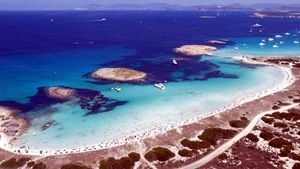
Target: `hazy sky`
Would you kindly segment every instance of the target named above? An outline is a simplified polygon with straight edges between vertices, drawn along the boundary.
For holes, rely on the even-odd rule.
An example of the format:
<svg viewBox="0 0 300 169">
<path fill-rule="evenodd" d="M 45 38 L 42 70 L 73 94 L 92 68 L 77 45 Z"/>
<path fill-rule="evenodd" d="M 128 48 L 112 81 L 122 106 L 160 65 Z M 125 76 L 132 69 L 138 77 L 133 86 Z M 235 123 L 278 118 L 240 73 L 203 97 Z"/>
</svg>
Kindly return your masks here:
<svg viewBox="0 0 300 169">
<path fill-rule="evenodd" d="M 24 9 L 72 9 L 76 7 L 79 7 L 94 3 L 104 5 L 116 4 L 121 3 L 130 3 L 135 4 L 140 3 L 138 4 L 153 3 L 167 3 L 185 5 L 211 4 L 216 3 L 221 4 L 236 3 L 236 2 L 244 4 L 263 3 L 278 3 L 287 4 L 300 3 L 300 0 L 0 0 L 0 10 Z"/>
</svg>

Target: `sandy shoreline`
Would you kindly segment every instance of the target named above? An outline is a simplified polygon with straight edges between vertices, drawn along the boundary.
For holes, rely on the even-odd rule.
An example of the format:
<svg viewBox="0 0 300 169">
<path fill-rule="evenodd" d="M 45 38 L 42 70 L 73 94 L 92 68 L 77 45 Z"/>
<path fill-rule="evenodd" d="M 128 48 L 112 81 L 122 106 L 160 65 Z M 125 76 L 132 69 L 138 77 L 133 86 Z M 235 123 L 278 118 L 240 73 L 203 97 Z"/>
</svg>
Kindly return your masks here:
<svg viewBox="0 0 300 169">
<path fill-rule="evenodd" d="M 237 99 L 236 101 L 229 105 L 194 118 L 183 122 L 173 123 L 167 125 L 161 126 L 154 126 L 154 127 L 144 131 L 135 133 L 132 135 L 118 140 L 114 140 L 106 142 L 102 142 L 98 144 L 71 149 L 49 150 L 40 150 L 28 149 L 25 147 L 19 148 L 21 147 L 15 147 L 9 143 L 9 139 L 5 136 L 1 137 L 0 148 L 1 148 L 7 151 L 19 154 L 26 155 L 49 156 L 59 155 L 66 154 L 80 153 L 94 151 L 110 148 L 126 144 L 130 144 L 136 142 L 161 134 L 166 133 L 167 131 L 198 122 L 202 119 L 212 116 L 231 109 L 241 105 L 245 103 L 250 102 L 271 94 L 275 93 L 284 89 L 292 85 L 295 79 L 292 73 L 290 68 L 267 63 L 254 61 L 248 58 L 244 57 L 234 57 L 232 59 L 244 62 L 250 64 L 261 64 L 275 67 L 279 69 L 284 73 L 284 77 L 281 83 L 270 88 L 265 90 L 256 92 L 244 97 Z"/>
</svg>

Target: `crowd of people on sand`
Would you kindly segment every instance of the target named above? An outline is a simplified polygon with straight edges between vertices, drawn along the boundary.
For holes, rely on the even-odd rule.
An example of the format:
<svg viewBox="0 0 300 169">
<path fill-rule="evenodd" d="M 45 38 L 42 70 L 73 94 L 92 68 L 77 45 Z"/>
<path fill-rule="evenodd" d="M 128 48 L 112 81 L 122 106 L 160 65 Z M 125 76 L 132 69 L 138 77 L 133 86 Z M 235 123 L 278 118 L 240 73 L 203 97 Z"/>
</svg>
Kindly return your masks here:
<svg viewBox="0 0 300 169">
<path fill-rule="evenodd" d="M 156 124 L 151 128 L 143 131 L 137 132 L 129 136 L 125 137 L 121 139 L 113 140 L 105 142 L 101 142 L 95 145 L 85 145 L 81 147 L 76 148 L 51 150 L 33 149 L 24 146 L 18 147 L 13 145 L 9 143 L 7 138 L 5 136 L 1 136 L 1 140 L 0 144 L 1 148 L 18 154 L 30 155 L 49 156 L 66 154 L 79 153 L 99 150 L 113 147 L 135 142 L 140 141 L 146 138 L 152 137 L 156 135 L 164 133 L 172 129 L 175 129 L 182 126 L 197 122 L 202 119 L 208 117 L 215 115 L 238 106 L 244 103 L 252 101 L 263 97 L 279 91 L 289 86 L 293 83 L 294 79 L 290 68 L 277 66 L 277 67 L 281 69 L 284 74 L 284 78 L 282 82 L 278 84 L 274 84 L 273 88 L 266 89 L 262 91 L 253 93 L 247 96 L 238 99 L 230 105 L 214 110 L 209 113 L 203 114 L 192 119 L 187 120 L 183 122 L 175 123 L 171 123 L 171 122 L 167 125 L 162 125 Z M 253 61 L 244 57 L 234 58 L 235 59 L 239 59 L 245 62 L 250 63 L 257 64 L 258 62 Z"/>
</svg>

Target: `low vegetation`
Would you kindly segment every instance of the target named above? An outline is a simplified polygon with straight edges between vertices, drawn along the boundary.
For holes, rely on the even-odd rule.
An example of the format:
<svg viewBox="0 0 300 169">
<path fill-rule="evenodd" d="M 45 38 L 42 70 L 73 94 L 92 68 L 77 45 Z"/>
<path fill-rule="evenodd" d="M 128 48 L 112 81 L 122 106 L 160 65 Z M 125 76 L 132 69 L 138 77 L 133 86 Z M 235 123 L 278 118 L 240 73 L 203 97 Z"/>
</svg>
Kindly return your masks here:
<svg viewBox="0 0 300 169">
<path fill-rule="evenodd" d="M 135 162 L 139 161 L 140 159 L 140 154 L 133 152 L 132 152 L 128 154 L 129 159 L 130 158 Z"/>
<path fill-rule="evenodd" d="M 262 119 L 265 123 L 269 124 L 273 124 L 271 123 L 275 122 L 275 119 L 270 117 L 271 118 L 267 117 L 262 117 Z"/>
<path fill-rule="evenodd" d="M 116 158 L 111 157 L 105 160 L 101 160 L 99 169 L 132 169 L 134 166 L 136 162 L 140 160 L 140 154 L 133 152 L 131 153 L 129 153 L 127 157 L 123 157 L 119 159 L 114 159 Z M 87 168 L 77 168 L 80 169 L 89 169 Z M 75 168 L 73 169 L 78 169 L 76 168 Z"/>
<path fill-rule="evenodd" d="M 0 168 L 4 168 L 11 169 L 18 168 L 24 166 L 27 162 L 31 160 L 30 158 L 22 158 L 18 159 L 14 158 L 9 158 L 11 159 L 5 160 L 5 161 L 1 163 Z"/>
<path fill-rule="evenodd" d="M 210 147 L 210 143 L 207 141 L 192 141 L 188 139 L 185 139 L 181 141 L 181 144 L 185 147 L 187 147 L 193 150 L 197 150 L 209 148 Z"/>
<path fill-rule="evenodd" d="M 153 161 L 167 161 L 172 158 L 176 156 L 175 155 L 173 152 L 166 148 L 162 147 L 157 147 L 155 148 L 154 148 L 150 151 L 145 154 L 145 157 L 148 161 L 152 162 Z"/>
<path fill-rule="evenodd" d="M 300 120 L 300 110 L 298 109 L 292 109 L 288 110 L 288 113 L 284 113 L 276 112 L 268 116 L 270 116 L 280 120 L 287 120 L 292 121 L 290 120 L 295 121 Z"/>
<path fill-rule="evenodd" d="M 218 140 L 225 139 L 229 139 L 236 135 L 237 131 L 235 130 L 226 129 L 218 128 L 208 128 L 203 131 L 203 133 L 199 136 L 198 137 L 199 139 L 207 142 L 211 144 L 209 145 L 216 145 Z"/>
<path fill-rule="evenodd" d="M 277 148 L 280 148 L 287 147 L 291 149 L 293 149 L 293 144 L 290 142 L 282 138 L 276 138 L 272 139 L 269 143 L 269 147 L 270 146 Z"/>
<path fill-rule="evenodd" d="M 253 133 L 249 133 L 246 137 L 248 139 L 253 142 L 258 142 L 259 141 L 258 137 L 254 134 Z"/>
<path fill-rule="evenodd" d="M 40 162 L 35 164 L 34 164 L 32 168 L 33 169 L 47 169 L 47 167 L 44 163 Z"/>
<path fill-rule="evenodd" d="M 217 157 L 221 160 L 226 160 L 228 157 L 226 153 L 223 153 L 221 154 Z"/>
<path fill-rule="evenodd" d="M 185 157 L 191 157 L 196 154 L 198 154 L 198 151 L 185 149 L 181 149 L 183 150 L 179 150 L 178 153 L 180 156 Z"/>
<path fill-rule="evenodd" d="M 283 147 L 280 151 L 279 156 L 284 157 L 286 157 L 290 154 L 291 150 L 287 147 Z"/>
<path fill-rule="evenodd" d="M 287 126 L 287 124 L 280 122 L 275 122 L 274 125 L 274 127 L 281 128 L 286 128 Z"/>
<path fill-rule="evenodd" d="M 300 163 L 295 163 L 292 168 L 293 169 L 299 169 L 300 167 Z"/>
<path fill-rule="evenodd" d="M 247 118 L 243 117 L 242 116 L 240 120 L 233 120 L 229 122 L 230 126 L 236 128 L 245 128 L 248 124 L 249 122 Z"/>
<path fill-rule="evenodd" d="M 63 169 L 92 169 L 90 168 L 82 165 L 72 164 L 68 164 L 64 165 L 60 168 Z"/>
<path fill-rule="evenodd" d="M 274 136 L 272 133 L 264 129 L 263 129 L 260 134 L 259 136 L 265 140 L 267 141 L 271 140 Z"/>
</svg>

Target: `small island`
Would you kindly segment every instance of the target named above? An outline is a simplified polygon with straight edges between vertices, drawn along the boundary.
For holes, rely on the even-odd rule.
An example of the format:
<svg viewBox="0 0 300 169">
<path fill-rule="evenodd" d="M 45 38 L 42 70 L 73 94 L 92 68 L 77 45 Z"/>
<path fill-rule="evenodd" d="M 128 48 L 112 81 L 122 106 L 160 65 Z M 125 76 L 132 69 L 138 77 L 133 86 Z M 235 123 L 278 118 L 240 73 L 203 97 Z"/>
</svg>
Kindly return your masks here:
<svg viewBox="0 0 300 169">
<path fill-rule="evenodd" d="M 185 45 L 174 49 L 174 52 L 186 55 L 193 56 L 206 55 L 210 55 L 212 51 L 218 50 L 217 49 L 217 48 L 212 46 L 202 45 Z"/>
<path fill-rule="evenodd" d="M 102 68 L 92 73 L 91 76 L 92 77 L 96 79 L 100 79 L 113 81 L 126 82 L 140 80 L 146 77 L 147 75 L 146 73 L 130 69 L 126 68 Z"/>
<path fill-rule="evenodd" d="M 50 87 L 45 89 L 48 96 L 53 98 L 65 100 L 68 100 L 74 97 L 75 97 L 76 91 L 76 90 L 70 88 L 60 87 Z"/>
<path fill-rule="evenodd" d="M 254 13 L 254 17 L 265 18 L 296 18 L 300 19 L 300 13 L 267 13 L 269 14 L 265 13 Z"/>
</svg>

